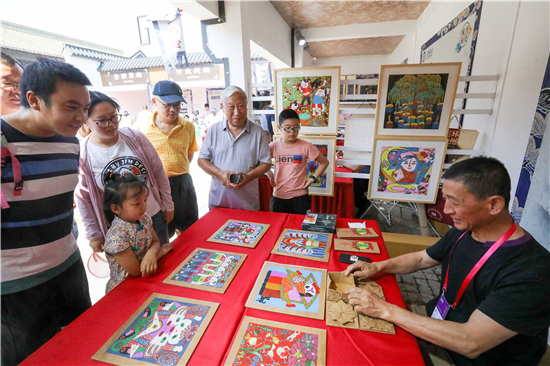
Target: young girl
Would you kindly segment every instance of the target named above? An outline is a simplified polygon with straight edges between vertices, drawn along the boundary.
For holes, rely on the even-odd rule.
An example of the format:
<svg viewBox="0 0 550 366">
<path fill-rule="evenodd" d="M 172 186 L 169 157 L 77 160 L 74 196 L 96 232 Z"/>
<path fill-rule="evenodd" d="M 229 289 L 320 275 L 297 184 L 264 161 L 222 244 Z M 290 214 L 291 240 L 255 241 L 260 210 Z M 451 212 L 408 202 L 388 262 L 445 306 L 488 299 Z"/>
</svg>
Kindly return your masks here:
<svg viewBox="0 0 550 366">
<path fill-rule="evenodd" d="M 161 248 L 158 238 L 153 229 L 151 217 L 146 214 L 148 190 L 147 186 L 132 173 L 111 173 L 106 179 L 103 210 L 110 227 L 107 232 L 104 247 L 110 270 L 111 275 L 106 287 L 106 294 L 128 277 L 128 275 L 135 277 L 142 275 L 147 275 L 155 272 L 157 268 L 157 261 L 173 249 L 171 244 L 166 244 Z"/>
<path fill-rule="evenodd" d="M 269 209 L 273 212 L 279 212 L 305 215 L 311 207 L 308 192 L 308 187 L 317 181 L 329 165 L 328 159 L 323 155 L 310 143 L 297 138 L 301 127 L 298 114 L 292 109 L 282 110 L 279 116 L 279 130 L 284 137 L 270 144 L 271 155 L 275 160 L 275 172 L 268 171 L 268 176 L 274 189 Z M 311 172 L 312 176 L 307 178 L 307 160 L 315 161 L 319 164 L 318 168 Z"/>
<path fill-rule="evenodd" d="M 161 246 L 169 242 L 167 222 L 172 221 L 174 210 L 169 181 L 157 152 L 154 147 L 144 134 L 132 128 L 118 128 L 121 117 L 119 113 L 120 107 L 112 98 L 102 93 L 91 91 L 90 96 L 91 102 L 86 123 L 92 133 L 81 141 L 79 184 L 75 192 L 76 202 L 79 209 L 85 229 L 85 234 L 91 248 L 96 252 L 102 252 L 108 227 L 102 212 L 105 176 L 112 173 L 132 172 L 142 181 L 146 184 L 150 193 L 147 212 L 153 222 L 154 229 L 159 239 Z"/>
</svg>

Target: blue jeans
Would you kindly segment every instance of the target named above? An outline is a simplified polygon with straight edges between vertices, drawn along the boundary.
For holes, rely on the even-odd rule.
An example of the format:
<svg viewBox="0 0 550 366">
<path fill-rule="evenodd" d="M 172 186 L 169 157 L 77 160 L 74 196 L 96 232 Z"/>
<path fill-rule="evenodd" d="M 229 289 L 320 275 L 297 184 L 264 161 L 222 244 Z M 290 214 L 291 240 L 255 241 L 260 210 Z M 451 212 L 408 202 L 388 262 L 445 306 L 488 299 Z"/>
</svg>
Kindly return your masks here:
<svg viewBox="0 0 550 366">
<path fill-rule="evenodd" d="M 165 218 L 164 220 L 163 212 L 161 209 L 159 212 L 152 217 L 151 218 L 153 223 L 153 227 L 158 238 L 161 246 L 169 242 L 168 229 L 168 227 Z"/>
</svg>

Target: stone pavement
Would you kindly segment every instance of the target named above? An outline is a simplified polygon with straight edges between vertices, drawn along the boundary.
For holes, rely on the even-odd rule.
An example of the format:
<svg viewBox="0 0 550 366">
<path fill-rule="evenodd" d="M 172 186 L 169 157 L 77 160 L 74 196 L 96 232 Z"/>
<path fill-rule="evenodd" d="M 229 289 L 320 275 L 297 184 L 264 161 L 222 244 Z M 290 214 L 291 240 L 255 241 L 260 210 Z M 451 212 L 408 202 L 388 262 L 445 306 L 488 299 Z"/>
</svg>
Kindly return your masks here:
<svg viewBox="0 0 550 366">
<path fill-rule="evenodd" d="M 441 275 L 441 266 L 405 275 L 395 275 L 405 303 L 412 305 L 424 305 L 433 298 L 439 296 L 439 292 Z M 373 207 L 369 209 L 363 219 L 373 220 L 377 221 L 382 232 L 387 232 L 416 235 L 420 235 L 420 230 L 418 222 L 418 217 L 412 208 L 406 205 L 400 205 L 391 210 L 391 225 L 389 225 L 382 215 Z M 432 230 L 430 236 L 436 236 Z M 360 212 L 358 218 L 364 213 Z"/>
<path fill-rule="evenodd" d="M 439 294 L 441 275 L 441 266 L 433 268 L 405 275 L 396 275 L 398 283 L 404 302 L 410 305 L 414 304 L 417 305 L 425 305 L 430 300 L 440 295 Z"/>
</svg>

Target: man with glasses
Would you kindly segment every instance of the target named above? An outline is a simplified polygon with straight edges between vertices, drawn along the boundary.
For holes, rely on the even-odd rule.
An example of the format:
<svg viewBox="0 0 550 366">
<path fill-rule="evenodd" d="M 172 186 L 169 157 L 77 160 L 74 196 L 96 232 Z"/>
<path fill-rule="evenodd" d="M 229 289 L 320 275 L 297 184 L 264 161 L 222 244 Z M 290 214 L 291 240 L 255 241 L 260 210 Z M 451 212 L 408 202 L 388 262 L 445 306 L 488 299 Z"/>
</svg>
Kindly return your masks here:
<svg viewBox="0 0 550 366">
<path fill-rule="evenodd" d="M 206 135 L 199 155 L 198 164 L 204 171 L 213 177 L 210 190 L 209 207 L 220 207 L 249 210 L 260 210 L 259 195 L 257 179 L 268 171 L 271 165 L 271 157 L 268 144 L 268 139 L 262 128 L 247 118 L 247 96 L 243 90 L 235 86 L 228 86 L 222 94 L 222 107 L 227 118 L 211 125 Z"/>
<path fill-rule="evenodd" d="M 1 51 L 1 67 L 2 67 L 0 83 L 0 115 L 7 115 L 15 112 L 20 109 L 20 98 L 21 92 L 19 86 L 19 82 L 23 69 L 20 63 L 10 56 Z"/>
<path fill-rule="evenodd" d="M 170 182 L 172 198 L 175 206 L 174 218 L 169 225 L 170 237 L 175 231 L 178 235 L 198 220 L 198 208 L 195 190 L 189 167 L 195 152 L 198 151 L 195 136 L 195 129 L 192 123 L 179 116 L 181 105 L 184 100 L 181 88 L 174 82 L 165 80 L 157 83 L 153 91 L 153 103 L 158 110 L 144 122 L 138 125 L 138 129 L 146 135 L 158 152 Z"/>
</svg>

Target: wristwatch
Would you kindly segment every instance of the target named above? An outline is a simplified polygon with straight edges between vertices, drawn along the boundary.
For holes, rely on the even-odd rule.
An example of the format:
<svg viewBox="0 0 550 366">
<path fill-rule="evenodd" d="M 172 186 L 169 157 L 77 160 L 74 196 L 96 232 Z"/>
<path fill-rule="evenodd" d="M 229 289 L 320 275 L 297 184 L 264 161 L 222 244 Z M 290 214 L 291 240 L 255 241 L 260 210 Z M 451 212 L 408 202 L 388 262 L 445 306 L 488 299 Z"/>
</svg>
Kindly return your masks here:
<svg viewBox="0 0 550 366">
<path fill-rule="evenodd" d="M 318 178 L 313 175 L 310 177 L 308 177 L 314 180 L 314 183 L 318 183 L 319 179 L 320 178 Z"/>
</svg>

